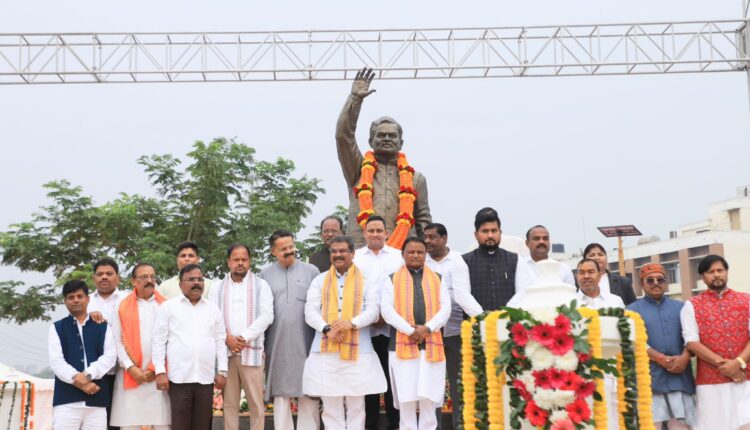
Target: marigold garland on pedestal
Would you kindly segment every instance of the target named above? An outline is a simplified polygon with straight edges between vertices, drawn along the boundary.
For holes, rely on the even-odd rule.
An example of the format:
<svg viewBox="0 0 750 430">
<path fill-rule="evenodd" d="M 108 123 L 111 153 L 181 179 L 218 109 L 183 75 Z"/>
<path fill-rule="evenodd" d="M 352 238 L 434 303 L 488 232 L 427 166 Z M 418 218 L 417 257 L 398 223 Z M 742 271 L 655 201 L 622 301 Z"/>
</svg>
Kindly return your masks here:
<svg viewBox="0 0 750 430">
<path fill-rule="evenodd" d="M 476 430 L 476 420 L 474 417 L 474 406 L 476 398 L 475 392 L 476 382 L 476 378 L 472 370 L 473 360 L 472 337 L 472 326 L 475 322 L 475 317 L 462 322 L 461 328 L 462 354 L 462 365 L 461 388 L 463 393 L 462 398 L 462 422 L 464 430 Z"/>
<path fill-rule="evenodd" d="M 489 313 L 485 320 L 485 348 L 487 383 L 488 407 L 488 416 L 489 430 L 504 430 L 504 414 L 503 387 L 505 382 L 504 373 L 502 373 L 495 363 L 495 358 L 499 356 L 499 343 L 497 331 L 497 324 L 502 311 L 494 311 Z"/>
<path fill-rule="evenodd" d="M 481 334 L 481 323 L 488 313 L 483 313 L 474 317 L 474 322 L 472 326 L 472 335 L 471 342 L 473 358 L 472 369 L 476 376 L 474 410 L 474 418 L 477 420 L 475 425 L 478 430 L 488 430 L 488 409 L 487 378 L 485 358 L 483 351 L 483 344 Z"/>
<path fill-rule="evenodd" d="M 583 429 L 593 425 L 598 429 L 606 429 L 606 409 L 603 424 L 599 424 L 599 417 L 590 410 L 589 401 L 593 395 L 596 406 L 601 397 L 596 391 L 597 383 L 604 373 L 615 373 L 614 360 L 601 360 L 601 346 L 599 338 L 590 344 L 586 337 L 591 337 L 597 333 L 598 314 L 594 311 L 593 318 L 586 319 L 576 308 L 576 302 L 572 301 L 570 305 L 526 311 L 521 309 L 503 308 L 503 314 L 508 320 L 509 339 L 501 344 L 501 352 L 496 361 L 499 367 L 505 371 L 510 392 L 510 426 L 514 429 L 520 429 L 524 421 L 541 429 Z"/>
<path fill-rule="evenodd" d="M 588 342 L 591 348 L 591 352 L 594 358 L 602 359 L 601 330 L 601 324 L 599 314 L 596 310 L 584 307 L 578 309 L 579 313 L 584 317 L 591 320 L 588 326 Z M 608 419 L 607 418 L 607 408 L 605 400 L 605 396 L 604 379 L 601 377 L 596 380 L 596 390 L 599 395 L 594 401 L 594 413 L 595 429 L 600 430 L 607 430 Z"/>
<path fill-rule="evenodd" d="M 627 411 L 625 400 L 625 392 L 626 392 L 624 375 L 623 370 L 623 357 L 621 352 L 617 356 L 617 369 L 619 373 L 617 380 L 617 394 L 618 424 L 620 429 L 627 429 L 626 423 L 624 415 Z"/>
<path fill-rule="evenodd" d="M 415 170 L 409 164 L 405 154 L 400 152 L 397 159 L 399 174 L 399 212 L 395 220 L 396 225 L 386 244 L 400 250 L 415 222 L 414 213 L 414 205 L 418 194 L 414 188 L 413 177 Z M 373 185 L 374 177 L 378 165 L 373 151 L 368 151 L 365 155 L 362 163 L 359 182 L 353 189 L 359 203 L 360 211 L 357 216 L 357 222 L 363 229 L 369 217 L 375 213 L 373 203 L 373 194 L 375 190 Z"/>
<path fill-rule="evenodd" d="M 637 384 L 639 421 L 640 429 L 645 430 L 652 430 L 655 428 L 653 422 L 651 381 L 649 363 L 649 359 L 647 353 L 647 343 L 648 337 L 644 321 L 638 313 L 631 311 L 625 311 L 625 315 L 630 318 L 635 322 L 635 368 Z"/>
</svg>

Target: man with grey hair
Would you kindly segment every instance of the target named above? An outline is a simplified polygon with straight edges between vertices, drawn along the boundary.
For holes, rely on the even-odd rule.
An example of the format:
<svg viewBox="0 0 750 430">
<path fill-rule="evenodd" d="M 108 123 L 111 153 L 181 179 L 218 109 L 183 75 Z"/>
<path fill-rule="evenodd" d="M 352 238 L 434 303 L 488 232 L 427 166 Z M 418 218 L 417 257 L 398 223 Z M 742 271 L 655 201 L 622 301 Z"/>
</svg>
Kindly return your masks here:
<svg viewBox="0 0 750 430">
<path fill-rule="evenodd" d="M 338 156 L 349 191 L 349 211 L 346 235 L 353 238 L 357 248 L 362 247 L 365 243 L 360 222 L 366 220 L 358 217 L 361 210 L 357 194 L 354 190 L 360 179 L 364 157 L 357 144 L 355 136 L 356 126 L 364 98 L 376 91 L 368 89 L 375 74 L 371 69 L 362 69 L 356 76 L 349 96 L 339 117 L 336 128 L 336 139 Z M 375 171 L 372 183 L 372 208 L 375 214 L 382 216 L 386 221 L 386 230 L 393 232 L 396 227 L 396 217 L 400 214 L 399 201 L 400 182 L 399 175 L 398 156 L 403 144 L 402 127 L 391 117 L 381 117 L 371 124 L 369 136 L 369 144 L 373 151 L 376 163 Z M 413 175 L 413 187 L 416 194 L 413 211 L 414 225 L 411 232 L 421 236 L 425 226 L 432 221 L 429 207 L 426 180 L 423 174 L 415 171 Z"/>
</svg>

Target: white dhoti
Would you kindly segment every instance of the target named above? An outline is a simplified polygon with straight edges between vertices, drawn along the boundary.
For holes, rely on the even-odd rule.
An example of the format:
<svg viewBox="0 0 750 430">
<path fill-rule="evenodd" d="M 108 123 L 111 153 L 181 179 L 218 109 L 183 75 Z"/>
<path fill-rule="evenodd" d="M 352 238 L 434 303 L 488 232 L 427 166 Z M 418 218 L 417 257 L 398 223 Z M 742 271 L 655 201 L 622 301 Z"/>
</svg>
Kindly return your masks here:
<svg viewBox="0 0 750 430">
<path fill-rule="evenodd" d="M 155 381 L 141 384 L 135 388 L 125 390 L 123 378 L 124 369 L 120 368 L 116 376 L 111 410 L 110 425 L 117 427 L 140 426 L 146 425 L 159 426 L 171 424 L 171 414 L 169 397 L 167 391 L 157 390 Z"/>
<path fill-rule="evenodd" d="M 696 389 L 697 417 L 698 422 L 694 430 L 750 430 L 750 381 L 740 383 L 729 383 L 705 385 L 697 385 Z"/>
<path fill-rule="evenodd" d="M 406 360 L 398 359 L 394 350 L 389 352 L 389 362 L 391 383 L 393 390 L 394 405 L 398 408 L 399 403 L 427 400 L 442 405 L 444 399 L 446 366 L 445 361 L 435 362 L 427 361 L 425 351 L 421 350 L 418 358 Z"/>
<path fill-rule="evenodd" d="M 317 397 L 362 396 L 369 394 L 377 394 L 385 392 L 387 387 L 385 376 L 377 356 L 374 352 L 370 353 L 364 353 L 360 351 L 357 361 L 342 360 L 338 352 L 311 352 L 305 363 L 303 377 L 303 391 L 305 395 Z"/>
</svg>

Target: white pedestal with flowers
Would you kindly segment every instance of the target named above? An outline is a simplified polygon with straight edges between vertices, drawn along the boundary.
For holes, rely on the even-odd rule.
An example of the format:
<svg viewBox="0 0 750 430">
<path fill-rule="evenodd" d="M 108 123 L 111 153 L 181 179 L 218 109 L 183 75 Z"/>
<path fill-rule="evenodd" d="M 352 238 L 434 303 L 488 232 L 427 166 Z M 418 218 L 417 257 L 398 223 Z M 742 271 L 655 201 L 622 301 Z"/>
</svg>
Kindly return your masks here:
<svg viewBox="0 0 750 430">
<path fill-rule="evenodd" d="M 490 313 L 478 324 L 475 318 L 462 325 L 463 356 L 462 375 L 464 403 L 463 423 L 465 430 L 476 430 L 486 426 L 490 430 L 501 430 L 506 428 L 567 430 L 588 428 L 607 429 L 607 405 L 601 398 L 594 402 L 594 392 L 605 393 L 602 372 L 613 373 L 616 355 L 618 366 L 622 361 L 621 353 L 622 333 L 626 333 L 626 356 L 633 357 L 632 343 L 638 330 L 646 333 L 638 316 L 601 316 L 593 309 L 573 309 L 570 305 L 576 297 L 574 286 L 564 284 L 559 278 L 559 263 L 552 261 L 537 262 L 541 275 L 540 281 L 527 290 L 517 309 Z M 650 424 L 650 381 L 647 356 L 644 375 L 645 337 L 643 333 L 636 343 L 635 354 L 640 359 L 639 392 L 648 391 L 648 395 L 638 396 L 638 402 L 621 400 L 617 410 L 628 410 L 619 417 L 620 425 L 614 427 L 647 429 Z M 610 377 L 614 384 L 619 382 L 621 393 L 635 388 L 635 377 L 627 380 L 629 385 L 625 387 L 623 378 L 617 381 Z M 500 376 L 495 376 L 500 367 L 504 370 Z"/>
</svg>

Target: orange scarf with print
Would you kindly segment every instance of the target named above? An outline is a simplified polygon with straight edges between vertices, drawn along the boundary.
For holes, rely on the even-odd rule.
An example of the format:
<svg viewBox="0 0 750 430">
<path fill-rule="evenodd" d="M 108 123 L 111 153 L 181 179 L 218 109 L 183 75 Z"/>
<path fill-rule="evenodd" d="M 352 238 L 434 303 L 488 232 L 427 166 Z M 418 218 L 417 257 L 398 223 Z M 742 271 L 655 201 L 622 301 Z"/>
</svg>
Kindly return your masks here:
<svg viewBox="0 0 750 430">
<path fill-rule="evenodd" d="M 411 325 L 415 325 L 414 312 L 414 292 L 413 277 L 406 266 L 402 266 L 393 276 L 394 294 L 394 306 L 397 313 Z M 425 304 L 426 321 L 430 320 L 440 309 L 440 279 L 438 275 L 426 266 L 424 266 L 421 286 Z M 429 334 L 425 339 L 426 359 L 431 362 L 439 362 L 445 360 L 442 335 L 440 331 L 436 331 Z M 398 331 L 396 336 L 396 356 L 401 359 L 411 359 L 419 357 L 419 351 L 418 344 L 410 339 L 408 335 Z"/>
<path fill-rule="evenodd" d="M 364 278 L 356 265 L 352 264 L 346 274 L 340 317 L 338 310 L 338 283 L 336 270 L 332 265 L 324 280 L 322 290 L 322 316 L 328 325 L 340 319 L 350 320 L 360 314 L 363 308 Z M 325 336 L 322 337 L 321 352 L 339 352 L 341 360 L 358 360 L 359 342 L 359 329 L 351 329 L 343 332 L 344 338 L 342 342 L 338 342 Z"/>
<path fill-rule="evenodd" d="M 118 310 L 118 314 L 120 321 L 122 342 L 129 357 L 135 366 L 142 367 L 143 355 L 141 347 L 140 324 L 137 300 L 138 299 L 135 289 L 134 291 L 121 301 Z M 127 371 L 123 373 L 124 381 L 124 387 L 126 390 L 138 387 L 138 383 Z M 154 289 L 154 299 L 160 304 L 167 299 Z M 150 359 L 147 369 L 153 371 L 155 370 L 153 363 Z"/>
</svg>

